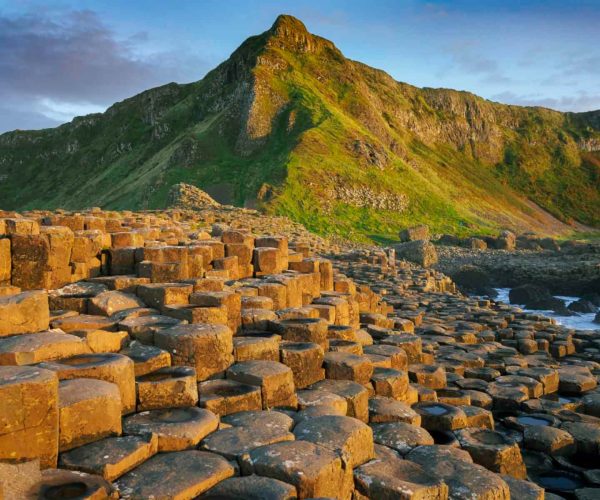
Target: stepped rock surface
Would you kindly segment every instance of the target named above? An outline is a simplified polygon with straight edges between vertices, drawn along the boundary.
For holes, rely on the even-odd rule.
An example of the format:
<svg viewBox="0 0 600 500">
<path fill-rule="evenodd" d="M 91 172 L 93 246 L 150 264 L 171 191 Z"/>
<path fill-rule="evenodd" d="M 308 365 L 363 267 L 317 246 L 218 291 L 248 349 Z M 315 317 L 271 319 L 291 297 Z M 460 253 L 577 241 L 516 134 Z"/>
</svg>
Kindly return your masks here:
<svg viewBox="0 0 600 500">
<path fill-rule="evenodd" d="M 285 215 L 322 234 L 346 234 L 357 240 L 394 238 L 400 228 L 416 222 L 428 222 L 436 232 L 488 232 L 507 227 L 520 232 L 531 229 L 551 236 L 600 224 L 600 112 L 564 113 L 542 108 L 511 106 L 488 101 L 467 92 L 416 87 L 395 80 L 386 73 L 345 57 L 332 42 L 309 33 L 303 23 L 290 16 L 280 16 L 269 30 L 246 40 L 228 59 L 197 82 L 186 84 L 172 83 L 149 90 L 111 106 L 105 113 L 84 116 L 53 129 L 11 132 L 0 135 L 0 198 L 3 209 L 82 209 L 92 205 L 110 209 L 153 209 L 166 207 L 173 185 L 182 194 L 196 198 L 182 183 L 202 188 L 218 202 L 267 210 L 270 214 Z"/>
<path fill-rule="evenodd" d="M 543 498 L 545 493 L 571 498 L 595 498 L 599 492 L 597 461 L 600 444 L 600 362 L 598 332 L 570 330 L 541 315 L 526 313 L 516 306 L 462 295 L 449 276 L 396 257 L 395 248 L 349 245 L 315 236 L 287 218 L 260 216 L 255 210 L 220 206 L 200 210 L 43 212 L 1 212 L 0 225 L 12 270 L 0 282 L 0 448 L 0 493 L 3 498 L 220 498 L 436 498 Z M 504 232 L 497 239 L 504 245 L 513 239 Z M 297 43 L 308 48 L 309 40 L 298 38 Z"/>
</svg>

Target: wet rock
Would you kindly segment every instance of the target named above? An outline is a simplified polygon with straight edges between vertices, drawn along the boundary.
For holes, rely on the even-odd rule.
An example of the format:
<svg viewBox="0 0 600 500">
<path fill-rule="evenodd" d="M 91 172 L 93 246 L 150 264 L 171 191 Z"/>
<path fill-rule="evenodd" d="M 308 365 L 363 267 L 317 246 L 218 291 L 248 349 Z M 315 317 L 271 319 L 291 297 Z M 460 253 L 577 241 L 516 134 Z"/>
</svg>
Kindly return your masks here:
<svg viewBox="0 0 600 500">
<path fill-rule="evenodd" d="M 577 448 L 577 452 L 589 456 L 597 456 L 600 451 L 600 428 L 596 423 L 574 422 L 564 422 L 561 426 L 561 430 L 568 432 L 575 440 Z"/>
<path fill-rule="evenodd" d="M 592 313 L 596 313 L 598 308 L 595 304 L 590 301 L 584 299 L 580 299 L 573 302 L 567 306 L 570 311 L 587 314 Z"/>
<path fill-rule="evenodd" d="M 509 475 L 501 475 L 502 480 L 508 485 L 510 492 L 510 498 L 522 500 L 544 500 L 545 496 L 544 489 L 529 481 L 517 479 Z"/>
<path fill-rule="evenodd" d="M 526 476 L 526 468 L 523 462 L 518 445 L 508 440 L 501 434 L 495 431 L 487 429 L 463 429 L 457 431 L 456 434 L 462 448 L 468 451 L 475 462 L 495 472 L 510 475 L 518 479 L 524 479 Z"/>
<path fill-rule="evenodd" d="M 563 300 L 553 297 L 547 289 L 536 285 L 526 284 L 511 289 L 509 293 L 509 298 L 511 303 L 516 304 L 523 305 L 530 309 L 547 310 L 552 310 L 559 314 L 570 315 L 570 311 L 567 309 Z"/>
<path fill-rule="evenodd" d="M 420 402 L 413 406 L 413 410 L 421 416 L 422 425 L 425 429 L 433 431 L 447 431 L 461 429 L 467 426 L 467 416 L 461 409 L 447 404 L 435 402 Z"/>
<path fill-rule="evenodd" d="M 531 425 L 533 426 L 526 426 L 524 430 L 524 446 L 530 449 L 542 452 L 551 455 L 572 455 L 576 450 L 575 440 L 569 433 L 563 430 L 546 426 Z"/>
</svg>

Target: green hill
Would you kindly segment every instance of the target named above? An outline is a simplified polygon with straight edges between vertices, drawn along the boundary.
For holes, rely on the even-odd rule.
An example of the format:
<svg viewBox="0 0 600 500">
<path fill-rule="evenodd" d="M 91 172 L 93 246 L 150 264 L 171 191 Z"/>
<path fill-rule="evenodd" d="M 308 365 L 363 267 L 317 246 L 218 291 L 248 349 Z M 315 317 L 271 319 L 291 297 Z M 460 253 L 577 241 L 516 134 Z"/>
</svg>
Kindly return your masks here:
<svg viewBox="0 0 600 500">
<path fill-rule="evenodd" d="M 510 106 L 491 102 L 466 92 L 416 87 L 395 81 L 387 73 L 348 59 L 329 41 L 309 33 L 301 22 L 291 16 L 280 16 L 268 31 L 245 41 L 229 58 L 200 81 L 183 85 L 173 83 L 146 91 L 112 106 L 104 113 L 79 117 L 57 128 L 34 131 L 15 131 L 0 135 L 0 209 L 103 207 L 117 209 L 164 208 L 170 186 L 182 182 L 199 186 L 221 202 L 260 207 L 271 213 L 286 214 L 322 234 L 341 233 L 355 238 L 383 240 L 395 234 L 399 227 L 427 221 L 436 231 L 457 233 L 490 232 L 502 227 L 558 234 L 567 232 L 574 222 L 600 227 L 600 111 L 585 113 L 562 113 L 542 108 Z"/>
</svg>

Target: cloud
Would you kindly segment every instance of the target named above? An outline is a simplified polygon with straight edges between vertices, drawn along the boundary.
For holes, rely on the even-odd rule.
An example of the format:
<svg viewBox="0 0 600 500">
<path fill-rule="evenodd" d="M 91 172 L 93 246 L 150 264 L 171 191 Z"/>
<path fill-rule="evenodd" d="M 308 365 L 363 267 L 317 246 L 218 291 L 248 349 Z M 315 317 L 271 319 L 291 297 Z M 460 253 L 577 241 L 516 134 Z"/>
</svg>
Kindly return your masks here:
<svg viewBox="0 0 600 500">
<path fill-rule="evenodd" d="M 600 94 L 590 94 L 584 91 L 579 91 L 574 95 L 555 97 L 557 98 L 543 97 L 538 94 L 525 94 L 521 95 L 508 91 L 491 96 L 490 99 L 508 104 L 512 104 L 526 106 L 537 106 L 544 107 L 561 111 L 570 111 L 579 112 L 600 109 Z"/>
<path fill-rule="evenodd" d="M 140 56 L 149 37 L 148 33 L 136 33 L 122 40 L 91 11 L 77 11 L 43 11 L 14 17 L 0 16 L 0 99 L 9 115 L 2 118 L 0 131 L 18 128 L 37 128 L 42 123 L 65 121 L 82 112 L 97 111 L 104 109 L 114 102 L 153 86 L 183 79 L 200 79 L 208 68 L 206 62 L 190 55 L 171 52 L 150 53 Z"/>
<path fill-rule="evenodd" d="M 438 72 L 438 76 L 442 77 L 449 72 L 456 72 L 479 77 L 480 83 L 487 84 L 499 84 L 506 85 L 512 83 L 512 79 L 502 73 L 498 62 L 479 52 L 478 47 L 478 43 L 473 41 L 464 41 L 456 43 L 445 49 L 446 53 L 450 56 L 450 65 L 445 70 Z"/>
</svg>

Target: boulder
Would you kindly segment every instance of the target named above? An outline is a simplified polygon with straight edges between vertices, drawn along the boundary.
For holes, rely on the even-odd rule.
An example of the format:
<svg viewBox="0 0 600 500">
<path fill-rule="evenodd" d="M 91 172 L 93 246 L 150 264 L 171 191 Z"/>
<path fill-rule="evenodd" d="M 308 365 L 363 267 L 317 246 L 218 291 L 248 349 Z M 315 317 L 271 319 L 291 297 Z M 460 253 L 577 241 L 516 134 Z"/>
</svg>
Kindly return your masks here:
<svg viewBox="0 0 600 500">
<path fill-rule="evenodd" d="M 419 240 L 423 240 L 427 241 L 430 237 L 429 227 L 426 225 L 421 225 L 417 226 L 411 227 L 403 229 L 399 232 L 400 242 L 407 242 Z"/>
<path fill-rule="evenodd" d="M 405 260 L 419 265 L 423 267 L 430 267 L 434 265 L 438 262 L 438 256 L 434 245 L 428 241 L 422 240 L 417 240 L 395 245 L 394 246 L 397 258 Z"/>
<path fill-rule="evenodd" d="M 497 296 L 497 292 L 493 289 L 490 275 L 485 271 L 478 267 L 470 265 L 467 265 L 460 268 L 457 272 L 452 274 L 451 277 L 461 290 L 468 293 L 479 295 L 485 295 L 493 298 Z"/>
<path fill-rule="evenodd" d="M 512 304 L 516 304 L 523 305 L 529 309 L 544 310 L 551 310 L 558 314 L 568 316 L 573 314 L 565 305 L 563 300 L 552 296 L 548 290 L 540 286 L 529 284 L 525 284 L 511 289 L 509 293 L 509 299 Z"/>
<path fill-rule="evenodd" d="M 572 302 L 568 307 L 569 310 L 575 312 L 588 314 L 590 313 L 594 313 L 599 309 L 596 305 L 590 301 L 585 299 L 579 299 L 579 300 Z"/>
</svg>

